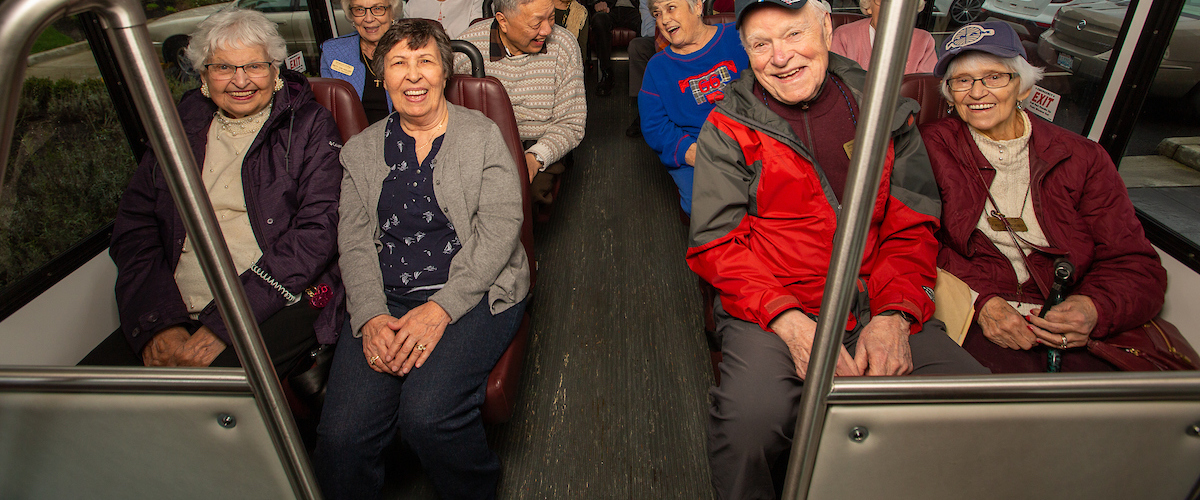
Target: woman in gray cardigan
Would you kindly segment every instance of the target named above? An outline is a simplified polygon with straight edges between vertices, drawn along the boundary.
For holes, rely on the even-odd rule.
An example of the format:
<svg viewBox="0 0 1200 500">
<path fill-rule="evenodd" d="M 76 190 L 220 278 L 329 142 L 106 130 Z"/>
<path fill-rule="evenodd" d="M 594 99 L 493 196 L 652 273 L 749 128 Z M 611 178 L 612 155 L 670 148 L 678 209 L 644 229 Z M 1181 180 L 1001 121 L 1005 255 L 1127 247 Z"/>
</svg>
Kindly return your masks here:
<svg viewBox="0 0 1200 500">
<path fill-rule="evenodd" d="M 379 42 L 375 62 L 396 112 L 349 140 L 340 155 L 344 168 L 338 242 L 349 318 L 335 354 L 314 457 L 318 477 L 327 498 L 376 498 L 383 484 L 382 451 L 398 434 L 417 454 L 442 498 L 485 498 L 494 496 L 500 468 L 498 457 L 487 447 L 480 412 L 487 376 L 519 327 L 529 287 L 529 265 L 518 238 L 522 220 L 520 175 L 496 125 L 482 114 L 446 102 L 443 91 L 453 68 L 448 36 L 435 24 L 415 19 L 399 21 Z"/>
</svg>

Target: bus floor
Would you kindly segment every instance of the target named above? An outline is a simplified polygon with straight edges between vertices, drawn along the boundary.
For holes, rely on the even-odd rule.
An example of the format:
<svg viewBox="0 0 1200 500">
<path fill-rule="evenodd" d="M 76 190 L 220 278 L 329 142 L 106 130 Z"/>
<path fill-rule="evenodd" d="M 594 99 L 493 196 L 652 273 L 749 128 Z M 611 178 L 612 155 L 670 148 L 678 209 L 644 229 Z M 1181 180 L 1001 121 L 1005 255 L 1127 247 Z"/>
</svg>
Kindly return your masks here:
<svg viewBox="0 0 1200 500">
<path fill-rule="evenodd" d="M 588 498 L 712 498 L 706 451 L 707 390 L 713 382 L 696 279 L 683 261 L 688 239 L 680 220 L 677 189 L 657 157 L 641 138 L 626 138 L 624 131 L 634 117 L 634 100 L 624 95 L 627 62 L 615 62 L 618 91 L 607 97 L 594 96 L 594 76 L 588 75 L 588 118 L 585 138 L 574 152 L 575 165 L 565 173 L 551 219 L 535 226 L 539 276 L 530 307 L 532 322 L 520 396 L 511 422 L 487 428 L 490 446 L 500 456 L 503 470 L 497 496 L 502 499 Z M 436 494 L 411 453 L 398 446 L 389 458 L 385 499 L 434 499 Z"/>
</svg>

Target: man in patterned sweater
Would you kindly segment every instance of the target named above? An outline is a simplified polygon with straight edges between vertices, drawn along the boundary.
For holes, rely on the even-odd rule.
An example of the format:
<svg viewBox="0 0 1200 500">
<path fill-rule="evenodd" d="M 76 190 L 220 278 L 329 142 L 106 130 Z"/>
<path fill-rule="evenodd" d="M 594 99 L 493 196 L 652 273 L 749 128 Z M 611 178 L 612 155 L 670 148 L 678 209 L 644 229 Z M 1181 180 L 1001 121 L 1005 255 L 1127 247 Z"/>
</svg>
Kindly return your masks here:
<svg viewBox="0 0 1200 500">
<path fill-rule="evenodd" d="M 525 145 L 526 161 L 534 201 L 543 204 L 551 204 L 554 179 L 566 169 L 561 161 L 583 138 L 586 119 L 586 104 L 579 47 L 571 33 L 554 23 L 554 10 L 551 0 L 498 0 L 496 18 L 479 22 L 468 28 L 460 38 L 476 46 L 483 55 L 486 75 L 496 77 L 504 86 L 512 103 L 521 138 Z M 470 62 L 461 54 L 456 57 L 455 73 L 470 73 Z"/>
</svg>

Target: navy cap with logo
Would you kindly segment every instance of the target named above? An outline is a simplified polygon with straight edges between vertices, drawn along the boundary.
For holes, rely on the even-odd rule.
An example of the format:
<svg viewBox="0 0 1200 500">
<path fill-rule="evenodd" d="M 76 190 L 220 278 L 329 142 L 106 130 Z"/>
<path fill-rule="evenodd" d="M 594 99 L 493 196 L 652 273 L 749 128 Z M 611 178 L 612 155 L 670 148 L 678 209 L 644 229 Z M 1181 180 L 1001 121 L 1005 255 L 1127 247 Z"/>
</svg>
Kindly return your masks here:
<svg viewBox="0 0 1200 500">
<path fill-rule="evenodd" d="M 807 0 L 735 0 L 734 9 L 736 20 L 735 26 L 740 27 L 745 13 L 749 8 L 761 4 L 772 4 L 795 10 L 801 9 L 807 2 Z"/>
<path fill-rule="evenodd" d="M 979 51 L 989 53 L 1002 58 L 1007 58 L 1018 56 L 1028 59 L 1026 52 L 1017 34 L 1011 25 L 1002 21 L 989 21 L 964 25 L 945 40 L 941 47 L 939 58 L 934 70 L 934 75 L 938 77 L 944 76 L 951 61 L 959 54 L 966 51 Z"/>
</svg>

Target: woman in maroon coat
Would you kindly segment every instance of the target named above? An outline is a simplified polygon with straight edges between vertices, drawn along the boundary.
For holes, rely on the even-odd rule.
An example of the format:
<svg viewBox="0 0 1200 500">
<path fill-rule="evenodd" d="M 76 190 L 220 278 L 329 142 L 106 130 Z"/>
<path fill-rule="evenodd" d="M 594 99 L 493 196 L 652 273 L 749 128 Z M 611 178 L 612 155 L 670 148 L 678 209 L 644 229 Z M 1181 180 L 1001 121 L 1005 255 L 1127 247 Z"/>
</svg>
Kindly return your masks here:
<svg viewBox="0 0 1200 500">
<path fill-rule="evenodd" d="M 1004 22 L 986 22 L 964 26 L 948 39 L 934 72 L 945 80 L 941 91 L 957 114 L 920 128 L 943 199 L 938 266 L 960 278 L 972 289 L 976 314 L 962 346 L 995 373 L 1047 371 L 1047 348 L 1063 349 L 1062 371 L 1101 371 L 1115 368 L 1084 350 L 1089 338 L 1101 338 L 1139 326 L 1159 313 L 1164 300 L 1166 275 L 1136 216 L 1123 182 L 1106 152 L 1095 142 L 1028 115 L 1019 105 L 1042 74 L 1028 63 L 1016 33 Z M 1058 258 L 1067 258 L 1076 269 L 1066 299 L 1038 318 Z"/>
<path fill-rule="evenodd" d="M 339 159 L 340 135 L 331 114 L 317 102 L 304 75 L 279 68 L 287 52 L 275 24 L 255 10 L 226 9 L 200 22 L 186 53 L 200 73 L 202 88 L 183 94 L 178 109 L 208 195 L 268 351 L 281 378 L 288 375 L 318 343 L 331 344 L 336 340 L 343 295 L 336 263 L 336 241 L 341 174 Z M 153 152 L 147 152 L 119 204 L 110 251 L 118 270 L 116 293 L 121 326 L 134 354 L 147 366 L 239 366 L 230 339 Z"/>
</svg>

